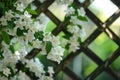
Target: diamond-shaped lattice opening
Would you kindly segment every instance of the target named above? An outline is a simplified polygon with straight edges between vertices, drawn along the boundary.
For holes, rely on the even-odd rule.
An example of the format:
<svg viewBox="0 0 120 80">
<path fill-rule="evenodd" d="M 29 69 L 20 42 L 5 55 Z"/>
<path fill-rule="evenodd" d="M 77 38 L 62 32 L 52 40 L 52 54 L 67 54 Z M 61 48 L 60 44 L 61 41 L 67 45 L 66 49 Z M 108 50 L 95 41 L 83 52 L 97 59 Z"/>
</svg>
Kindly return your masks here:
<svg viewBox="0 0 120 80">
<path fill-rule="evenodd" d="M 54 80 L 73 80 L 68 76 L 62 71 L 58 73 Z"/>
<path fill-rule="evenodd" d="M 92 32 L 98 27 L 88 18 L 87 17 L 88 21 L 89 22 L 85 22 L 82 26 L 82 27 L 85 31 L 86 35 L 82 37 L 81 36 L 82 41 L 83 41 L 92 34 Z"/>
<path fill-rule="evenodd" d="M 109 0 L 103 0 L 105 1 L 100 0 L 96 0 L 88 7 L 102 22 L 105 22 L 116 10 L 117 12 L 118 7 Z"/>
<path fill-rule="evenodd" d="M 104 60 L 114 52 L 118 47 L 118 45 L 114 42 L 104 33 L 104 32 L 100 34 L 88 47 L 98 56 L 103 60 Z"/>
<path fill-rule="evenodd" d="M 97 64 L 93 61 L 87 56 L 83 53 L 80 53 L 73 61 L 70 65 L 70 67 L 77 75 L 83 79 L 87 77 L 89 75 L 97 68 Z"/>
<path fill-rule="evenodd" d="M 65 11 L 67 8 L 67 6 L 66 5 L 58 4 L 55 2 L 51 5 L 50 6 L 48 9 L 60 20 L 63 21 L 65 16 Z"/>
<path fill-rule="evenodd" d="M 46 28 L 46 32 L 51 32 L 56 28 L 56 24 L 51 20 L 50 20 L 47 25 Z"/>
<path fill-rule="evenodd" d="M 105 72 L 103 72 L 97 76 L 94 80 L 114 80 L 110 75 Z"/>
<path fill-rule="evenodd" d="M 109 66 L 113 69 L 111 70 L 114 70 L 115 73 L 119 75 L 120 75 L 120 56 Z"/>
<path fill-rule="evenodd" d="M 120 16 L 110 27 L 110 28 L 116 35 L 120 37 Z"/>
</svg>

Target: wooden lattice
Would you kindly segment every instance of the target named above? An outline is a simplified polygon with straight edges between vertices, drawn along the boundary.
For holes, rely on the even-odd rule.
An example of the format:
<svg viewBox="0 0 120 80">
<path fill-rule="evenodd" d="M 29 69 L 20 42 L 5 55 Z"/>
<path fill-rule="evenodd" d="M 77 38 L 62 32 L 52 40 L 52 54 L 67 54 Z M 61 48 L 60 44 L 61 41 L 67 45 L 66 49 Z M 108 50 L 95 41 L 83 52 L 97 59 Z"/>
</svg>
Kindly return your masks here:
<svg viewBox="0 0 120 80">
<path fill-rule="evenodd" d="M 74 53 L 73 52 L 69 55 L 59 64 L 52 63 L 56 66 L 55 68 L 55 72 L 54 77 L 61 71 L 62 71 L 66 74 L 73 80 L 83 80 L 73 72 L 68 66 L 69 63 L 78 55 L 82 52 L 84 52 L 84 54 L 85 54 L 97 64 L 98 66 L 90 75 L 85 78 L 85 80 L 94 80 L 100 73 L 104 71 L 108 73 L 109 75 L 113 77 L 114 80 L 120 80 L 120 76 L 119 76 L 108 66 L 111 64 L 119 57 L 120 53 L 120 47 L 113 53 L 111 57 L 109 57 L 104 61 L 102 61 L 98 56 L 97 57 L 95 53 L 88 48 L 88 45 L 92 42 L 103 32 L 107 34 L 109 38 L 114 41 L 117 45 L 120 45 L 120 40 L 118 36 L 111 30 L 109 26 L 120 16 L 120 0 L 111 0 L 119 9 L 103 23 L 103 22 L 98 19 L 87 7 L 91 4 L 93 0 L 87 0 L 83 3 L 79 3 L 78 0 L 74 0 L 74 3 L 79 7 L 77 8 L 82 7 L 84 7 L 86 12 L 87 17 L 91 19 L 97 26 L 97 29 L 95 30 L 94 31 L 83 43 L 82 41 L 81 48 Z M 65 29 L 66 26 L 68 25 L 69 21 L 63 21 L 63 22 L 61 21 L 54 15 L 52 13 L 48 8 L 54 1 L 55 0 L 47 0 L 43 3 L 42 4 L 38 1 L 36 1 L 38 0 L 34 1 L 34 3 L 37 7 L 37 13 L 40 14 L 42 12 L 54 22 L 57 26 L 52 32 L 54 35 L 58 35 L 61 31 L 65 33 L 66 35 L 67 33 L 67 31 Z M 33 49 L 29 54 L 27 57 L 28 59 L 29 57 L 29 59 L 34 57 L 40 50 L 38 49 Z M 37 17 L 35 14 L 34 17 Z M 109 36 L 112 35 L 112 38 Z M 104 0 L 103 1 L 104 3 Z"/>
</svg>

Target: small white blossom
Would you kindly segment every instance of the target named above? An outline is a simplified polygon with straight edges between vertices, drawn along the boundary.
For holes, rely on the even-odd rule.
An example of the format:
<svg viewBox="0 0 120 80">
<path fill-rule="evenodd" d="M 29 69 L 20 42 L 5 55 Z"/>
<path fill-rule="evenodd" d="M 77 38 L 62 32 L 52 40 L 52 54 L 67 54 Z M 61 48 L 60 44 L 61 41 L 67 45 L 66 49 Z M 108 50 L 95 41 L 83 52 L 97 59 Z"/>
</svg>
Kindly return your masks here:
<svg viewBox="0 0 120 80">
<path fill-rule="evenodd" d="M 51 33 L 49 33 L 45 35 L 43 39 L 43 41 L 51 41 L 52 39 Z"/>
<path fill-rule="evenodd" d="M 70 16 L 70 15 L 75 13 L 75 9 L 73 7 L 69 7 L 66 11 L 65 9 L 66 15 L 66 16 Z"/>
<path fill-rule="evenodd" d="M 11 74 L 10 69 L 8 68 L 4 68 L 3 70 L 3 74 L 7 76 L 8 78 L 9 74 Z"/>
<path fill-rule="evenodd" d="M 42 43 L 41 45 L 42 42 L 37 39 L 32 42 L 33 43 L 33 47 L 35 48 L 39 48 L 37 49 L 42 48 Z"/>
<path fill-rule="evenodd" d="M 61 63 L 59 62 L 63 59 L 62 58 L 64 51 L 64 50 L 61 46 L 57 46 L 53 48 L 52 48 L 50 52 L 47 56 L 48 59 L 55 61 L 59 63 Z"/>
<path fill-rule="evenodd" d="M 1 25 L 3 26 L 7 26 L 7 20 L 3 15 L 0 19 Z"/>
<path fill-rule="evenodd" d="M 10 10 L 7 12 L 5 12 L 5 17 L 8 21 L 12 21 L 11 20 L 14 16 L 12 11 Z"/>
<path fill-rule="evenodd" d="M 74 52 L 78 49 L 79 49 L 80 44 L 79 43 L 77 40 L 78 40 L 78 37 L 73 37 L 75 36 L 71 37 L 69 41 L 70 45 L 70 50 Z"/>
<path fill-rule="evenodd" d="M 16 10 L 23 12 L 26 6 L 22 3 L 16 2 L 15 6 L 16 8 Z"/>
<path fill-rule="evenodd" d="M 52 77 L 54 73 L 53 67 L 48 67 L 48 71 L 47 71 L 50 75 Z"/>
<path fill-rule="evenodd" d="M 32 31 L 28 30 L 28 33 L 25 33 L 26 39 L 27 41 L 31 42 L 35 39 L 34 34 Z"/>
<path fill-rule="evenodd" d="M 58 35 L 57 37 L 53 36 L 51 41 L 53 46 L 57 46 L 61 43 L 60 42 Z"/>
<path fill-rule="evenodd" d="M 76 11 L 78 11 L 78 15 L 80 15 L 84 17 L 86 13 L 83 7 L 81 7 L 81 8 Z"/>
</svg>

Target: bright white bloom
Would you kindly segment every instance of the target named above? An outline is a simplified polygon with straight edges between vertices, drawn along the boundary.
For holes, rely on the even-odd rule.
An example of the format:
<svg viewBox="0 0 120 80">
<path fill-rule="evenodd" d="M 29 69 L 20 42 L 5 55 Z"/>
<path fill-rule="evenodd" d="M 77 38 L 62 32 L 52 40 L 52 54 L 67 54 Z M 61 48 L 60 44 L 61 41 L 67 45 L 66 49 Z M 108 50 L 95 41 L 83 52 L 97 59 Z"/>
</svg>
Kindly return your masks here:
<svg viewBox="0 0 120 80">
<path fill-rule="evenodd" d="M 35 39 L 34 34 L 32 31 L 28 30 L 28 33 L 25 33 L 26 39 L 27 41 L 31 42 Z"/>
<path fill-rule="evenodd" d="M 12 21 L 11 20 L 14 16 L 12 11 L 10 10 L 7 12 L 5 12 L 5 17 L 8 21 Z"/>
<path fill-rule="evenodd" d="M 1 25 L 3 26 L 7 26 L 7 20 L 3 15 L 0 19 Z"/>
<path fill-rule="evenodd" d="M 45 35 L 43 39 L 43 41 L 51 41 L 52 39 L 51 33 L 49 33 Z"/>
<path fill-rule="evenodd" d="M 41 24 L 45 26 L 47 25 L 50 20 L 49 19 L 44 13 L 41 13 L 37 18 L 37 19 L 40 23 Z"/>
<path fill-rule="evenodd" d="M 58 46 L 60 43 L 58 35 L 57 37 L 53 36 L 51 41 L 53 46 Z"/>
<path fill-rule="evenodd" d="M 37 49 L 42 48 L 42 43 L 41 45 L 42 42 L 37 39 L 32 42 L 33 43 L 33 47 L 35 48 L 39 48 Z"/>
<path fill-rule="evenodd" d="M 24 72 L 20 71 L 19 70 L 19 74 L 15 76 L 17 76 L 17 79 L 14 80 L 30 80 L 30 79 Z"/>
<path fill-rule="evenodd" d="M 16 2 L 15 6 L 16 8 L 16 10 L 23 12 L 26 6 L 22 3 Z"/>
<path fill-rule="evenodd" d="M 81 7 L 81 8 L 76 11 L 78 11 L 78 15 L 80 15 L 84 17 L 86 13 L 83 7 Z"/>
<path fill-rule="evenodd" d="M 70 16 L 70 15 L 75 13 L 75 9 L 73 7 L 69 7 L 66 11 L 65 9 L 66 15 L 66 16 Z"/>
<path fill-rule="evenodd" d="M 78 20 L 77 16 L 71 16 L 70 22 L 71 22 L 75 25 L 79 24 L 79 20 Z"/>
<path fill-rule="evenodd" d="M 16 20 L 18 21 L 14 21 L 16 29 L 17 28 L 23 29 L 23 26 L 25 26 L 25 23 L 20 19 Z"/>
<path fill-rule="evenodd" d="M 78 26 L 74 25 L 76 26 L 70 26 L 68 27 L 68 31 L 72 33 L 76 33 L 80 31 L 78 30 L 80 30 Z"/>
<path fill-rule="evenodd" d="M 27 63 L 26 67 L 30 68 L 30 71 L 35 72 L 35 74 L 36 76 L 41 78 L 42 74 L 45 73 L 44 69 L 42 68 L 44 68 L 42 64 L 40 62 L 38 58 L 35 58 L 35 60 L 31 59 L 33 60 L 27 60 L 27 62 L 25 63 Z"/>
<path fill-rule="evenodd" d="M 8 68 L 4 68 L 3 70 L 3 74 L 7 76 L 8 78 L 9 74 L 11 74 L 10 69 Z"/>
<path fill-rule="evenodd" d="M 23 20 L 27 22 L 30 21 L 31 17 L 31 15 L 26 11 L 25 10 L 24 15 L 21 16 Z"/>
<path fill-rule="evenodd" d="M 54 73 L 53 67 L 48 67 L 48 71 L 47 71 L 50 75 L 52 77 Z"/>
<path fill-rule="evenodd" d="M 78 40 L 78 37 L 71 37 L 69 41 L 70 45 L 70 50 L 74 52 L 78 49 L 79 49 L 80 44 L 79 43 L 77 40 Z"/>
<path fill-rule="evenodd" d="M 64 50 L 61 46 L 57 46 L 53 48 L 52 48 L 50 52 L 47 56 L 48 59 L 55 61 L 59 63 L 61 63 L 59 62 L 63 59 L 62 58 L 64 51 Z"/>
</svg>

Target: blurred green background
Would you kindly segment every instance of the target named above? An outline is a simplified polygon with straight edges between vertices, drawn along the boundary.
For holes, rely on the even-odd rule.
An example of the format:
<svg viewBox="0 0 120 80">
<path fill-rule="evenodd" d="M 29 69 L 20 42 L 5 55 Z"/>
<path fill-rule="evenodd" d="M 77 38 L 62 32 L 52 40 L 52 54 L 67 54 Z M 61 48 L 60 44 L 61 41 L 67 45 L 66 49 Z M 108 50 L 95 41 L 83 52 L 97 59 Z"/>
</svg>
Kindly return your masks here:
<svg viewBox="0 0 120 80">
<path fill-rule="evenodd" d="M 114 42 L 103 32 L 87 47 L 91 50 L 99 57 L 100 57 L 100 59 L 104 61 L 106 59 L 112 55 L 114 51 L 116 51 L 119 46 Z M 83 53 L 82 53 L 76 57 L 70 64 L 69 67 L 79 76 L 83 79 L 90 75 L 94 70 L 98 67 L 96 63 L 90 59 L 90 58 Z M 105 1 L 100 0 L 96 0 L 87 8 L 91 11 L 103 22 L 105 22 L 114 12 L 118 10 L 118 7 L 113 4 L 110 0 L 103 0 Z M 66 6 L 64 5 L 59 5 L 55 3 L 53 3 L 49 8 L 49 9 L 59 20 L 63 21 L 64 19 L 65 14 L 64 10 L 66 10 Z M 82 41 L 84 41 L 97 27 L 88 17 L 88 22 L 83 25 L 83 29 L 84 28 L 86 32 L 86 36 L 84 37 L 82 37 Z M 114 31 L 114 33 L 118 36 L 120 36 L 120 18 L 118 18 L 113 24 L 109 26 L 110 29 Z M 120 74 L 120 57 L 116 59 L 110 66 L 119 76 Z M 100 75 L 95 78 L 95 80 L 113 80 L 110 76 L 110 75 L 105 72 L 102 72 Z M 61 71 L 57 76 L 55 80 L 71 80 L 68 76 Z M 56 26 L 50 19 L 49 22 L 47 25 L 46 33 L 47 32 L 49 32 L 53 30 Z M 58 35 L 60 35 L 61 39 L 64 39 L 61 37 L 65 34 L 62 32 Z M 67 50 L 64 57 L 66 57 L 68 55 Z"/>
</svg>

